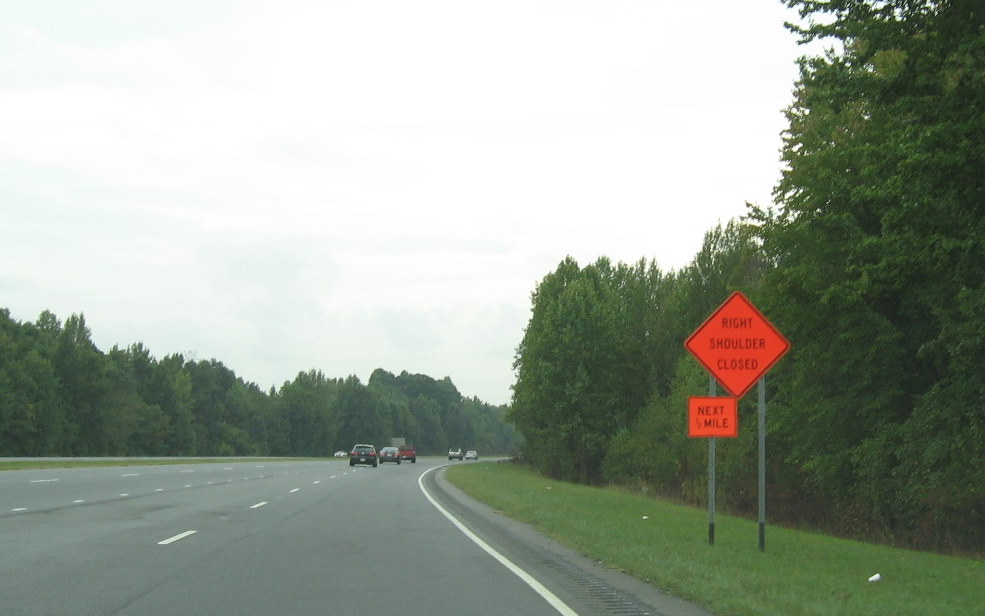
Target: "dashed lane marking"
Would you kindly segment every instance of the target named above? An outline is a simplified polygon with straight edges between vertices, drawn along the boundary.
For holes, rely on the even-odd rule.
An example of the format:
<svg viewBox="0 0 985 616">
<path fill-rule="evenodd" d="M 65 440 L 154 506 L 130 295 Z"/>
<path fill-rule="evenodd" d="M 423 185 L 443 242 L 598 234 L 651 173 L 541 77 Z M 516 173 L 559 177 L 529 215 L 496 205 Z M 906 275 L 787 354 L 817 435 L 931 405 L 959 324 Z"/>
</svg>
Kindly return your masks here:
<svg viewBox="0 0 985 616">
<path fill-rule="evenodd" d="M 168 545 L 175 542 L 194 534 L 198 532 L 194 530 L 189 530 L 166 539 L 158 542 L 158 545 Z"/>
</svg>

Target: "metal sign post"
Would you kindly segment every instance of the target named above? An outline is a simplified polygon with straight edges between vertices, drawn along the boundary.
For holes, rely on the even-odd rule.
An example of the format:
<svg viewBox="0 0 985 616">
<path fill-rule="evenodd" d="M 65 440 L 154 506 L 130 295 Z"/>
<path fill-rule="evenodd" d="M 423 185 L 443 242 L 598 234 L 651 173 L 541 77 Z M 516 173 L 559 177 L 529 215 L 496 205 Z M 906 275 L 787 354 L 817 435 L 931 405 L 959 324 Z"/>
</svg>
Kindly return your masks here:
<svg viewBox="0 0 985 616">
<path fill-rule="evenodd" d="M 759 551 L 765 551 L 766 507 L 766 432 L 765 428 L 766 422 L 765 411 L 766 407 L 765 398 L 765 375 L 759 379 L 758 394 L 758 511 L 759 533 Z"/>
<path fill-rule="evenodd" d="M 709 446 L 708 495 L 708 537 L 709 545 L 714 545 L 715 539 L 715 512 L 716 490 L 716 438 L 709 438 Z M 710 383 L 709 390 L 711 398 L 717 396 L 717 384 L 714 376 L 710 376 Z"/>
</svg>

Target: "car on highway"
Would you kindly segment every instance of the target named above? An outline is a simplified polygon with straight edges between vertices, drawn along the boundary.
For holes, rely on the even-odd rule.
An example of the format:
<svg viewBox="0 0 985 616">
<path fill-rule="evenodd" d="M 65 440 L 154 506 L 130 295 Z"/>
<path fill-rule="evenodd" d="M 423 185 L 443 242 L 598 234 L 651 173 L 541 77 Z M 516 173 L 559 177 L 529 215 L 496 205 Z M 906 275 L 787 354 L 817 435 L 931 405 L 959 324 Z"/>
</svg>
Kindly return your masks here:
<svg viewBox="0 0 985 616">
<path fill-rule="evenodd" d="M 401 460 L 408 460 L 412 463 L 416 463 L 416 449 L 414 445 L 403 445 L 398 447 L 399 452 Z"/>
<path fill-rule="evenodd" d="M 467 460 L 478 460 L 478 456 L 477 451 L 473 450 L 470 450 L 465 453 L 464 459 Z"/>
<path fill-rule="evenodd" d="M 363 465 L 370 465 L 375 468 L 378 464 L 378 457 L 376 449 L 373 445 L 361 444 L 355 444 L 349 454 L 349 462 L 350 466 L 354 466 L 358 464 Z"/>
<path fill-rule="evenodd" d="M 399 465 L 401 462 L 401 458 L 400 453 L 397 447 L 384 447 L 379 450 L 379 463 L 388 462 L 393 462 Z"/>
<path fill-rule="evenodd" d="M 348 456 L 347 452 L 343 450 L 339 450 L 334 453 L 334 457 L 341 458 Z"/>
<path fill-rule="evenodd" d="M 449 450 L 448 455 L 448 459 L 451 460 L 456 458 L 462 460 L 464 456 L 463 452 L 462 452 L 461 448 L 454 448 Z"/>
</svg>

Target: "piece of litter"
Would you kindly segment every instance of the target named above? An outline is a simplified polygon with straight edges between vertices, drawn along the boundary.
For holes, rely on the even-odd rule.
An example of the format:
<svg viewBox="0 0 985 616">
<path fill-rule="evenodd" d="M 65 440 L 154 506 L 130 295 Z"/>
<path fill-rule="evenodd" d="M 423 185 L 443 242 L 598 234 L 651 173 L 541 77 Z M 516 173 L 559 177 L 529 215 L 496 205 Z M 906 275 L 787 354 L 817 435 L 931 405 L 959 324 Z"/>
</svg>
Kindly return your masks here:
<svg viewBox="0 0 985 616">
<path fill-rule="evenodd" d="M 649 519 L 649 516 L 644 515 L 643 514 L 642 519 L 645 520 Z"/>
<path fill-rule="evenodd" d="M 881 574 L 877 573 L 868 578 L 869 583 L 870 582 L 877 582 L 881 580 Z"/>
</svg>

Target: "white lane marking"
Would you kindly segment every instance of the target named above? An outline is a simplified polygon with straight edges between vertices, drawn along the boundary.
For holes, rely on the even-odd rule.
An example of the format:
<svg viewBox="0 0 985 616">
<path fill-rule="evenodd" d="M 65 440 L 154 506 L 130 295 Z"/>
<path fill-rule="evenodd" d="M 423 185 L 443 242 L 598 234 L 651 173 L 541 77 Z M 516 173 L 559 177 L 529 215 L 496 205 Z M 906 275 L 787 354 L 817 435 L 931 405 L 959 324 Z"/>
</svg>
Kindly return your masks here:
<svg viewBox="0 0 985 616">
<path fill-rule="evenodd" d="M 196 472 L 192 469 L 188 469 L 190 470 L 182 470 L 179 472 L 184 473 L 191 473 Z"/>
<path fill-rule="evenodd" d="M 42 479 L 30 480 L 29 483 L 43 483 L 56 482 L 60 481 L 59 479 L 55 478 L 53 479 Z"/>
<path fill-rule="evenodd" d="M 10 510 L 13 512 L 22 512 L 27 510 L 27 509 L 22 507 L 20 508 L 14 508 Z"/>
<path fill-rule="evenodd" d="M 290 493 L 295 493 L 299 491 L 300 489 L 301 488 L 296 488 L 291 490 L 290 489 Z"/>
<path fill-rule="evenodd" d="M 156 490 L 155 488 L 155 492 L 161 492 L 164 490 L 161 488 L 157 488 Z"/>
<path fill-rule="evenodd" d="M 313 485 L 317 485 L 320 484 L 321 480 L 312 481 Z"/>
<path fill-rule="evenodd" d="M 86 502 L 84 499 L 73 500 L 73 504 L 82 504 Z"/>
<path fill-rule="evenodd" d="M 524 570 L 497 551 L 473 533 L 463 524 L 435 500 L 426 489 L 422 479 L 429 473 L 440 468 L 440 466 L 426 471 L 419 476 L 418 481 L 419 486 L 423 493 L 433 506 L 456 526 L 462 533 L 505 567 L 526 583 L 552 606 L 559 613 L 565 616 L 579 616 L 576 612 Z"/>
<path fill-rule="evenodd" d="M 333 479 L 337 478 L 337 475 L 334 475 L 330 476 L 330 479 Z"/>
<path fill-rule="evenodd" d="M 185 488 L 189 488 L 193 486 L 190 484 L 185 484 L 184 486 Z"/>
<path fill-rule="evenodd" d="M 129 474 L 124 474 L 120 476 L 122 477 L 136 477 L 141 475 L 138 473 L 127 473 Z"/>
<path fill-rule="evenodd" d="M 233 470 L 233 468 L 231 467 L 224 467 L 223 470 L 230 471 L 228 470 Z"/>
<path fill-rule="evenodd" d="M 187 537 L 196 533 L 197 531 L 193 530 L 189 530 L 164 540 L 158 542 L 158 545 L 168 545 L 175 542 Z"/>
<path fill-rule="evenodd" d="M 118 495 L 121 497 L 127 497 L 130 495 L 127 493 L 122 493 Z"/>
<path fill-rule="evenodd" d="M 266 501 L 262 501 L 260 502 L 255 504 L 251 506 L 250 505 L 250 509 L 257 509 L 264 506 L 269 503 Z"/>
</svg>

